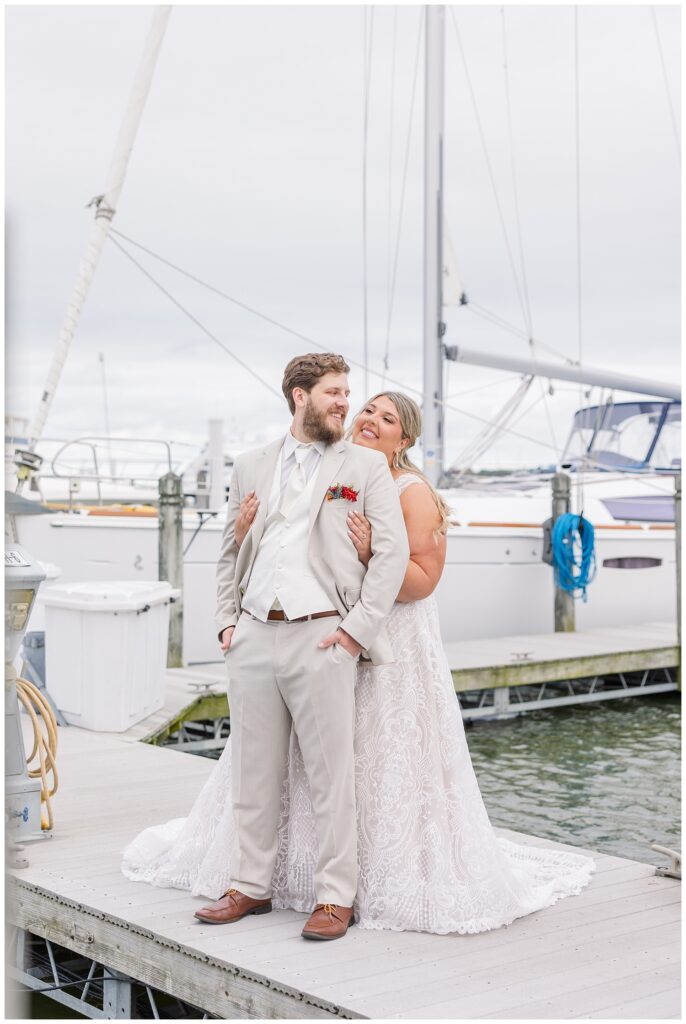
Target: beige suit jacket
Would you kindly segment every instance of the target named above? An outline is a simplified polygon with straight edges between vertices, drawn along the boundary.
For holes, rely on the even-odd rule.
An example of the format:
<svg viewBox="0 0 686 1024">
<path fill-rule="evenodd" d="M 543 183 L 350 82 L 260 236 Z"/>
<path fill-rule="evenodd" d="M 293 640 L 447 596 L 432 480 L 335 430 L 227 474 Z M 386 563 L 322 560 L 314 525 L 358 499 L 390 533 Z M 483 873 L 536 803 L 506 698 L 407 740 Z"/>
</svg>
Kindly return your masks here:
<svg viewBox="0 0 686 1024">
<path fill-rule="evenodd" d="M 314 573 L 335 607 L 343 617 L 341 625 L 362 647 L 373 664 L 393 662 L 393 654 L 383 623 L 390 611 L 404 579 L 409 557 L 409 546 L 397 488 L 383 453 L 344 441 L 327 447 L 317 472 L 310 509 L 309 559 Z M 236 459 L 231 483 L 226 521 L 217 571 L 217 605 L 216 622 L 219 633 L 237 622 L 241 612 L 241 588 L 246 588 L 264 528 L 270 490 L 283 439 L 281 438 L 266 447 L 242 454 Z M 370 521 L 372 528 L 372 556 L 367 567 L 361 564 L 347 531 L 347 513 L 352 509 L 362 512 Z M 252 489 L 260 502 L 254 522 L 239 550 L 235 542 L 234 527 L 240 503 Z M 358 492 L 355 503 L 342 498 L 326 500 L 327 489 L 339 483 Z"/>
</svg>

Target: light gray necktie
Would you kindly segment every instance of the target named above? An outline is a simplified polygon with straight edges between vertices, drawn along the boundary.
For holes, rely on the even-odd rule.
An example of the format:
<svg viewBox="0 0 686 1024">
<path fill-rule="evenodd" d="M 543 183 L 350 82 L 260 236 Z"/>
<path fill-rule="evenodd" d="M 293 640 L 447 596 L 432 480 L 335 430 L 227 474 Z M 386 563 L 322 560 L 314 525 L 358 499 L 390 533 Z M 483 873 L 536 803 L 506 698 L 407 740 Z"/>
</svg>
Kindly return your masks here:
<svg viewBox="0 0 686 1024">
<path fill-rule="evenodd" d="M 300 444 L 294 451 L 295 461 L 295 465 L 292 470 L 283 496 L 280 505 L 280 509 L 285 515 L 302 494 L 307 486 L 307 479 L 304 467 L 304 462 L 310 453 L 311 447 L 308 445 Z"/>
</svg>

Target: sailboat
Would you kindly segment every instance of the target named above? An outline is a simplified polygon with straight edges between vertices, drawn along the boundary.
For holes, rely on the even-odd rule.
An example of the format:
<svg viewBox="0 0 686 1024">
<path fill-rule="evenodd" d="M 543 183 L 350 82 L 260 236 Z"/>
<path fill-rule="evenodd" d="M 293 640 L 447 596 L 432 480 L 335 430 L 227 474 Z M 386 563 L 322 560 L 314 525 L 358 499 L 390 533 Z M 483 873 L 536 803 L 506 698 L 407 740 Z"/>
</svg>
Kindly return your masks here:
<svg viewBox="0 0 686 1024">
<path fill-rule="evenodd" d="M 516 362 L 510 355 L 499 360 L 445 344 L 441 289 L 444 275 L 442 172 L 443 37 L 444 7 L 426 7 L 425 222 L 424 263 L 424 470 L 441 488 L 452 509 L 446 568 L 437 593 L 444 641 L 551 631 L 553 627 L 553 574 L 543 557 L 545 546 L 543 523 L 550 515 L 550 473 L 511 474 L 506 478 L 481 478 L 469 473 L 470 463 L 445 468 L 443 455 L 444 403 L 442 388 L 445 361 L 500 365 L 523 375 L 522 391 L 542 368 L 540 359 Z M 676 608 L 675 547 L 672 505 L 673 477 L 680 467 L 678 442 L 679 392 L 674 386 L 598 371 L 586 365 L 566 366 L 543 366 L 545 374 L 616 389 L 640 391 L 642 400 L 581 408 L 577 413 L 561 464 L 573 474 L 575 499 L 596 529 L 598 572 L 587 603 L 578 606 L 577 624 L 580 628 L 673 619 Z M 38 558 L 61 567 L 61 581 L 124 578 L 157 579 L 157 518 L 142 509 L 113 509 L 102 502 L 106 474 L 83 474 L 100 494 L 101 505 L 43 515 L 25 515 L 18 504 L 14 520 L 15 537 Z M 157 9 L 150 37 L 117 145 L 107 188 L 95 203 L 95 224 L 37 416 L 15 458 L 20 471 L 19 496 L 25 480 L 36 474 L 41 434 L 97 260 L 110 228 L 170 8 Z M 217 458 L 216 450 L 199 468 L 214 469 L 208 502 L 184 510 L 184 659 L 188 664 L 219 660 L 213 623 L 214 573 L 224 516 L 223 499 L 230 483 L 231 457 Z M 507 416 L 486 425 L 487 433 L 508 428 Z M 136 489 L 141 504 L 154 501 L 154 494 Z"/>
</svg>

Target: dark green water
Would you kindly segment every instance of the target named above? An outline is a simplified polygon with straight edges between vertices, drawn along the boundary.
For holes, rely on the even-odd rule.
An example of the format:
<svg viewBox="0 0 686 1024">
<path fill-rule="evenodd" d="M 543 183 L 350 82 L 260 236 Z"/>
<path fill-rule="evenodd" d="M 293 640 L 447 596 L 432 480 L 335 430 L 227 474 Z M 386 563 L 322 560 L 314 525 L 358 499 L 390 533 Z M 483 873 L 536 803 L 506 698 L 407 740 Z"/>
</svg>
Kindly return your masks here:
<svg viewBox="0 0 686 1024">
<path fill-rule="evenodd" d="M 680 787 L 681 707 L 678 693 L 661 696 L 618 700 L 532 713 L 505 722 L 474 723 L 466 732 L 480 787 L 493 824 L 623 857 L 660 865 L 668 862 L 649 848 L 653 841 L 680 850 Z"/>
</svg>

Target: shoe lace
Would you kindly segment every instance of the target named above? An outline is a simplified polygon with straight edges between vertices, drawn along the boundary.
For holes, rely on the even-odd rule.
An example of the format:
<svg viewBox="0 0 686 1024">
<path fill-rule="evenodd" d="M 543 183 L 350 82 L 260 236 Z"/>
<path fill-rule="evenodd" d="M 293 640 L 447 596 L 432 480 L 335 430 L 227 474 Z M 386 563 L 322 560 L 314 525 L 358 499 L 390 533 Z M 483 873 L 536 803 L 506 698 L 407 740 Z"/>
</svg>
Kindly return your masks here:
<svg viewBox="0 0 686 1024">
<path fill-rule="evenodd" d="M 335 917 L 334 911 L 335 911 L 337 905 L 333 905 L 326 902 L 323 907 L 324 912 L 328 914 L 331 917 Z"/>
</svg>

